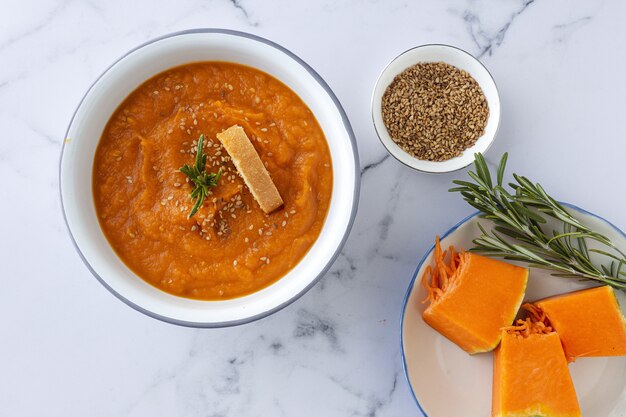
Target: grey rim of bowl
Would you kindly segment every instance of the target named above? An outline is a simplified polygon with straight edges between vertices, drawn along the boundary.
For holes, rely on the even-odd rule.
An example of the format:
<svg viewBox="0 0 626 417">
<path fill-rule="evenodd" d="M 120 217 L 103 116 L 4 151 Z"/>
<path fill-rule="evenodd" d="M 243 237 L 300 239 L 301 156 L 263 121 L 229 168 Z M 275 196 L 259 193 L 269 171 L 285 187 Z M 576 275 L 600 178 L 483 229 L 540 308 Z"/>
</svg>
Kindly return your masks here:
<svg viewBox="0 0 626 417">
<path fill-rule="evenodd" d="M 351 125 L 344 109 L 332 90 L 319 74 L 303 60 L 289 50 L 276 43 L 264 38 L 245 32 L 216 28 L 200 28 L 175 32 L 152 39 L 132 49 L 115 61 L 98 76 L 82 97 L 73 114 L 64 137 L 59 163 L 59 189 L 62 213 L 65 224 L 73 244 L 84 264 L 96 279 L 110 292 L 120 300 L 132 308 L 148 316 L 161 321 L 181 326 L 197 328 L 216 328 L 236 326 L 252 322 L 268 316 L 284 308 L 298 299 L 314 286 L 326 273 L 334 263 L 345 243 L 349 235 L 355 219 L 358 207 L 360 188 L 360 167 L 357 144 Z M 353 201 L 349 223 L 337 248 L 328 263 L 312 281 L 303 290 L 275 308 L 260 314 L 240 320 L 213 323 L 184 321 L 160 315 L 135 304 L 111 288 L 103 278 L 99 276 L 86 259 L 77 244 L 68 223 L 63 200 L 61 176 L 63 156 L 68 135 L 78 110 L 89 93 L 105 74 L 109 71 L 119 62 L 136 51 L 148 45 L 173 37 L 200 33 L 217 33 L 246 38 L 266 44 L 284 53 L 302 66 L 318 83 L 326 92 L 332 100 L 340 114 L 345 128 L 351 142 L 355 164 L 355 179 Z"/>
<path fill-rule="evenodd" d="M 446 171 L 437 172 L 422 170 L 414 167 L 405 163 L 396 157 L 396 156 L 386 145 L 382 139 L 375 122 L 374 115 L 374 104 L 376 88 L 378 85 L 382 76 L 392 63 L 402 56 L 416 49 L 429 46 L 440 46 L 455 49 L 468 55 L 482 66 L 493 82 L 499 102 L 500 102 L 500 95 L 497 84 L 494 78 L 485 65 L 483 65 L 481 61 L 468 52 L 460 48 L 451 45 L 434 43 L 421 45 L 408 49 L 398 55 L 389 62 L 380 73 L 374 85 L 374 89 L 372 93 L 371 106 L 371 112 L 372 122 L 378 138 L 381 143 L 389 155 L 402 164 L 416 171 L 429 174 L 444 174 L 459 171 L 472 164 L 471 162 L 459 168 Z M 490 148 L 497 136 L 500 124 L 501 113 L 496 122 L 496 129 L 494 133 L 493 138 L 483 153 L 486 153 Z M 502 111 L 502 107 L 500 104 L 500 114 Z M 386 129 L 386 125 L 382 127 Z"/>
<path fill-rule="evenodd" d="M 414 389 L 409 378 L 406 360 L 403 329 L 405 315 L 409 299 L 414 289 L 416 279 L 417 275 L 426 259 L 434 249 L 434 245 L 431 245 L 430 249 L 423 255 L 415 270 L 405 295 L 402 306 L 400 324 L 400 342 L 403 372 L 410 389 L 411 394 L 419 409 L 424 416 L 428 416 L 418 399 Z M 606 219 L 570 203 L 560 202 L 560 204 L 568 208 L 590 216 L 605 222 L 607 225 L 611 227 L 626 239 L 626 233 L 614 224 Z M 479 216 L 482 212 L 476 211 L 461 220 L 453 226 L 440 237 L 442 241 L 448 236 L 456 231 L 460 227 L 475 217 Z"/>
</svg>

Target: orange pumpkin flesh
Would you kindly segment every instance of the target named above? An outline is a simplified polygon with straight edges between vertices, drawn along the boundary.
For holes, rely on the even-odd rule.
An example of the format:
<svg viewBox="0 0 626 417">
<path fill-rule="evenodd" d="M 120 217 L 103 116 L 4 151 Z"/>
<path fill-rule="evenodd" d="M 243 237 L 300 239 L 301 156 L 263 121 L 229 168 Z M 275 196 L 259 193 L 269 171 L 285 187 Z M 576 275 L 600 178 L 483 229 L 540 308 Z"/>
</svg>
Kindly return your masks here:
<svg viewBox="0 0 626 417">
<path fill-rule="evenodd" d="M 577 357 L 592 356 L 617 356 L 626 355 L 626 323 L 612 288 L 608 286 L 604 286 L 578 291 L 541 300 L 533 303 L 543 311 L 560 337 L 568 360 L 573 362 Z"/>
<path fill-rule="evenodd" d="M 492 405 L 492 417 L 580 417 L 581 413 L 563 349 L 558 334 L 554 332 L 544 333 L 533 333 L 526 335 L 503 331 L 502 340 L 494 355 L 494 371 Z"/>
<path fill-rule="evenodd" d="M 464 350 L 471 354 L 493 350 L 500 343 L 501 328 L 512 323 L 521 304 L 527 283 L 528 273 L 527 269 L 467 252 L 455 253 L 452 247 L 447 251 L 442 251 L 437 237 L 434 255 L 436 264 L 434 268 L 428 267 L 421 281 L 427 291 L 430 303 L 423 313 L 423 318 L 425 322 Z M 448 257 L 448 262 L 443 261 Z"/>
</svg>

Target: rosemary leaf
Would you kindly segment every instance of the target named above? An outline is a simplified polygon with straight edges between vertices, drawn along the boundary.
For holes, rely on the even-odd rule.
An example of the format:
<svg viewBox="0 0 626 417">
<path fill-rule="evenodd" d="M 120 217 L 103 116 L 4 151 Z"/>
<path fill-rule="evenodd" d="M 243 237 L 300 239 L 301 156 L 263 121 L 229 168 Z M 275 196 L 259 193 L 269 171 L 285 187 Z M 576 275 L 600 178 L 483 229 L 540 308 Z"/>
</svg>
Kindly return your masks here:
<svg viewBox="0 0 626 417">
<path fill-rule="evenodd" d="M 449 192 L 458 192 L 467 203 L 480 211 L 481 217 L 493 221 L 496 226 L 489 232 L 479 223 L 480 236 L 473 240 L 475 246 L 469 250 L 487 255 L 526 263 L 531 267 L 553 270 L 555 276 L 595 281 L 626 291 L 626 254 L 615 245 L 609 238 L 587 227 L 569 213 L 557 200 L 550 196 L 540 184 L 536 184 L 524 176 L 513 174 L 515 182 L 509 183 L 512 193 L 502 187 L 508 155 L 503 154 L 496 172 L 496 185 L 494 186 L 489 168 L 483 155 L 479 153 L 475 155 L 475 171 L 469 171 L 468 175 L 473 182 L 458 180 L 452 181 L 457 187 L 451 188 Z M 547 216 L 558 226 L 549 236 L 543 228 L 547 222 Z M 594 264 L 590 257 L 590 252 L 599 255 L 607 264 Z M 588 248 L 587 240 L 595 241 L 602 249 Z"/>
<path fill-rule="evenodd" d="M 194 187 L 190 194 L 190 198 L 193 203 L 188 219 L 194 216 L 202 205 L 206 198 L 210 193 L 209 188 L 217 186 L 222 173 L 221 167 L 217 173 L 206 173 L 205 169 L 207 157 L 203 150 L 204 139 L 204 135 L 200 135 L 198 142 L 198 146 L 194 165 L 190 166 L 185 163 L 179 170 L 188 177 Z"/>
</svg>

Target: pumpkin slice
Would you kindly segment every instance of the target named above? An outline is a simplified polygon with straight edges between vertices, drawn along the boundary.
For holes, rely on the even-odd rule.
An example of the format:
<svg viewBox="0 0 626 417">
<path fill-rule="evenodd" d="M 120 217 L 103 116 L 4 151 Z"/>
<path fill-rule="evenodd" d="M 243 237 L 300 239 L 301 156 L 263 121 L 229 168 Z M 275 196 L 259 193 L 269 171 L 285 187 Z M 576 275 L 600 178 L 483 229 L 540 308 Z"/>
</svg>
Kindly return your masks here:
<svg viewBox="0 0 626 417">
<path fill-rule="evenodd" d="M 502 330 L 502 339 L 500 345 L 495 351 L 494 360 L 492 410 L 492 417 L 580 417 L 581 413 L 565 355 L 558 334 L 543 323 L 529 318 L 525 320 L 519 320 L 517 325 Z"/>
<path fill-rule="evenodd" d="M 501 336 L 501 328 L 512 324 L 524 296 L 528 275 L 528 269 L 463 251 L 457 254 L 452 246 L 446 252 L 442 250 L 437 236 L 434 253 L 435 267 L 428 266 L 422 278 L 422 283 L 429 294 L 424 302 L 430 302 L 423 314 L 424 321 L 440 333 L 466 351 L 471 354 L 493 350 L 499 343 Z"/>
<path fill-rule="evenodd" d="M 535 302 L 534 305 L 543 311 L 553 327 L 559 335 L 562 341 L 566 356 L 570 362 L 579 357 L 592 356 L 619 356 L 626 355 L 626 322 L 612 288 L 608 286 L 603 286 L 590 289 L 578 291 L 549 298 Z"/>
</svg>

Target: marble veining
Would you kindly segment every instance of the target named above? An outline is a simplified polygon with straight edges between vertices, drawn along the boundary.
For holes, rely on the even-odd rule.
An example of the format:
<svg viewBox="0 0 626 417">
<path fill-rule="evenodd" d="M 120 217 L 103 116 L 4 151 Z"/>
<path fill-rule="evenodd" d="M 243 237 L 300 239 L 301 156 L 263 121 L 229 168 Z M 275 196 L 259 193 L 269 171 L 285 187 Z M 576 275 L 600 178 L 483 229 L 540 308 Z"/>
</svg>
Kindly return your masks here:
<svg viewBox="0 0 626 417">
<path fill-rule="evenodd" d="M 486 54 L 491 55 L 495 49 L 501 45 L 505 38 L 507 32 L 516 19 L 521 16 L 528 7 L 536 1 L 534 0 L 523 0 L 509 15 L 502 24 L 496 27 L 495 30 L 487 31 L 481 24 L 480 15 L 470 9 L 463 11 L 463 18 L 470 34 L 472 39 L 478 48 L 477 58 L 481 58 Z"/>
<path fill-rule="evenodd" d="M 626 196 L 623 187 L 626 127 L 621 123 L 626 84 L 621 81 L 626 59 L 623 46 L 625 3 L 615 0 L 603 2 L 522 0 L 410 1 L 323 0 L 319 2 L 216 0 L 110 2 L 66 0 L 37 0 L 4 3 L 0 23 L 0 172 L 4 196 L 0 208 L 0 245 L 1 261 L 0 322 L 0 416 L 244 417 L 319 416 L 399 417 L 420 415 L 402 372 L 399 327 L 402 302 L 417 263 L 434 238 L 474 210 L 448 191 L 454 178 L 465 177 L 465 170 L 450 174 L 432 175 L 414 172 L 389 156 L 378 140 L 371 121 L 370 98 L 378 74 L 391 59 L 408 48 L 425 43 L 449 43 L 478 56 L 494 76 L 502 98 L 502 118 L 498 137 L 486 156 L 491 167 L 508 150 L 510 170 L 531 175 L 562 200 L 576 203 L 626 229 Z M 84 92 L 104 69 L 128 50 L 158 35 L 197 27 L 219 27 L 252 32 L 284 45 L 309 63 L 333 88 L 350 118 L 358 142 L 362 184 L 358 214 L 348 242 L 324 278 L 298 301 L 266 319 L 234 328 L 205 330 L 176 327 L 142 316 L 110 295 L 90 274 L 76 254 L 64 227 L 58 195 L 58 159 L 67 124 Z"/>
</svg>

